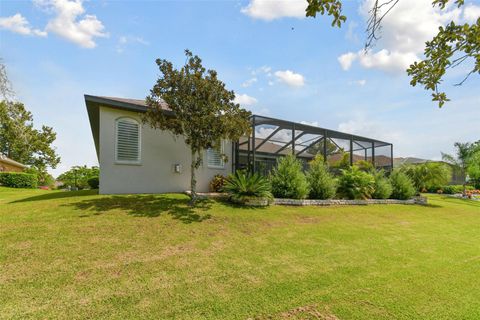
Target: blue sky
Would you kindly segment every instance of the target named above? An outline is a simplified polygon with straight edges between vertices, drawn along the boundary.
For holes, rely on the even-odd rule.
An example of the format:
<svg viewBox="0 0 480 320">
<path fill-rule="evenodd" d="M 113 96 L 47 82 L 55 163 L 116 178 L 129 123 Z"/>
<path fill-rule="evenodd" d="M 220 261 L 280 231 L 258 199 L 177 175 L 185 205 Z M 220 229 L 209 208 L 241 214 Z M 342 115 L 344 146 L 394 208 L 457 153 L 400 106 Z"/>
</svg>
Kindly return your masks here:
<svg viewBox="0 0 480 320">
<path fill-rule="evenodd" d="M 53 126 L 58 136 L 55 144 L 63 163 L 52 173 L 57 174 L 73 165 L 96 165 L 97 161 L 82 94 L 142 98 L 147 95 L 158 74 L 154 59 L 165 58 L 180 66 L 185 60 L 183 51 L 187 48 L 202 57 L 205 66 L 217 70 L 221 79 L 237 93 L 239 102 L 253 112 L 296 121 L 304 121 L 321 126 L 390 141 L 395 144 L 395 156 L 414 156 L 438 160 L 441 151 L 451 152 L 454 141 L 474 141 L 480 139 L 480 80 L 474 75 L 463 87 L 454 87 L 465 72 L 468 65 L 453 70 L 447 77 L 444 85 L 452 101 L 440 109 L 431 101 L 428 92 L 410 86 L 404 69 L 411 61 L 421 57 L 424 41 L 429 39 L 439 25 L 453 19 L 458 22 L 475 20 L 480 14 L 479 1 L 470 1 L 464 9 L 448 8 L 442 11 L 431 8 L 427 1 L 401 0 L 403 4 L 392 10 L 385 23 L 382 38 L 368 55 L 361 54 L 364 39 L 365 15 L 372 0 L 346 1 L 344 9 L 349 20 L 341 29 L 330 27 L 328 18 L 303 18 L 304 1 L 79 1 L 59 0 L 12 1 L 0 1 L 0 55 L 5 63 L 18 100 L 23 101 L 34 116 L 35 123 Z"/>
</svg>

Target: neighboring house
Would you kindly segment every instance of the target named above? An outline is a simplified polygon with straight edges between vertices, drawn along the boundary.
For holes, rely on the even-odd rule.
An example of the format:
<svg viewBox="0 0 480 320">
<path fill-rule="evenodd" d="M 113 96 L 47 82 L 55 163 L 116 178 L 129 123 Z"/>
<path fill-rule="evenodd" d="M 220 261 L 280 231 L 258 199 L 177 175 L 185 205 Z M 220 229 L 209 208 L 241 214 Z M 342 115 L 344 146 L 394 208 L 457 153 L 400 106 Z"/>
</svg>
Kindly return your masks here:
<svg viewBox="0 0 480 320">
<path fill-rule="evenodd" d="M 143 100 L 85 95 L 86 106 L 100 168 L 100 183 L 99 190 L 100 194 L 182 192 L 189 190 L 191 154 L 182 137 L 175 138 L 170 132 L 152 129 L 149 125 L 142 125 L 142 114 L 146 112 L 147 106 Z M 309 125 L 254 115 L 251 120 L 253 131 L 250 139 L 244 137 L 235 142 L 223 141 L 220 150 L 209 149 L 204 151 L 202 166 L 197 171 L 197 191 L 202 192 L 208 191 L 210 181 L 217 174 L 226 176 L 236 169 L 249 167 L 258 172 L 265 172 L 274 165 L 277 158 L 289 154 L 294 154 L 298 157 L 307 161 L 315 157 L 307 151 L 318 143 L 327 140 L 345 150 L 352 150 L 350 158 L 351 163 L 360 159 L 370 161 L 380 168 L 392 168 L 393 144 Z M 268 136 L 260 137 L 254 133 L 261 128 L 270 130 Z M 173 113 L 164 103 L 163 108 L 166 114 Z"/>
<path fill-rule="evenodd" d="M 27 166 L 13 160 L 2 154 L 0 154 L 0 172 L 22 172 Z"/>
</svg>

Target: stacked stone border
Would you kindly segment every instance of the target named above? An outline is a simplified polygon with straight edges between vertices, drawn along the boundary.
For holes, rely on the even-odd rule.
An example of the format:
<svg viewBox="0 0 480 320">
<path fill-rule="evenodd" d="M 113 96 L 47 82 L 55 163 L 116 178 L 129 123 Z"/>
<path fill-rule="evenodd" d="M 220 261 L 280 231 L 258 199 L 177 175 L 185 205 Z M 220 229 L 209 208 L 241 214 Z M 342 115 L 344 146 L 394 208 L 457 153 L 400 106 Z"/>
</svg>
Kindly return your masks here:
<svg viewBox="0 0 480 320">
<path fill-rule="evenodd" d="M 306 199 L 289 199 L 275 198 L 271 204 L 277 205 L 300 206 L 327 206 L 350 205 L 359 205 L 392 204 L 415 205 L 425 205 L 428 203 L 427 198 L 422 196 L 418 196 L 408 200 L 386 199 L 353 200 L 335 199 L 322 200 Z M 222 198 L 227 199 L 228 195 L 221 193 L 197 193 L 199 198 Z M 190 191 L 184 192 L 188 195 L 190 195 Z"/>
<path fill-rule="evenodd" d="M 387 204 L 394 204 L 413 205 L 417 204 L 422 205 L 427 205 L 427 197 L 416 197 L 411 199 L 406 200 L 388 199 L 379 199 L 357 200 L 332 199 L 326 200 L 321 200 L 305 199 L 301 200 L 297 199 L 283 199 L 275 198 L 272 204 L 279 205 L 302 206 L 326 206 L 349 205 L 364 205 Z"/>
</svg>

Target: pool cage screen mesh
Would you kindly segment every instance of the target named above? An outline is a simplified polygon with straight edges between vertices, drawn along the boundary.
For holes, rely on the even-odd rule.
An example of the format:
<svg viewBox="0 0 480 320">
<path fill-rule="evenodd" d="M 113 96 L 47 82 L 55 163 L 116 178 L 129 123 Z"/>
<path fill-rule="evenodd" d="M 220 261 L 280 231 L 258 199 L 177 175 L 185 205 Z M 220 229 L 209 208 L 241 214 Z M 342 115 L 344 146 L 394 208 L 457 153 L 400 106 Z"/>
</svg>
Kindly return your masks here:
<svg viewBox="0 0 480 320">
<path fill-rule="evenodd" d="M 276 164 L 277 158 L 288 155 L 293 154 L 304 163 L 304 168 L 318 154 L 322 155 L 324 159 L 332 168 L 342 163 L 346 163 L 350 165 L 363 161 L 370 162 L 375 168 L 390 171 L 393 167 L 393 145 L 390 143 L 328 129 L 262 116 L 255 115 L 251 117 L 251 135 L 243 137 L 233 144 L 233 169 L 245 169 L 263 174 L 268 174 Z"/>
</svg>

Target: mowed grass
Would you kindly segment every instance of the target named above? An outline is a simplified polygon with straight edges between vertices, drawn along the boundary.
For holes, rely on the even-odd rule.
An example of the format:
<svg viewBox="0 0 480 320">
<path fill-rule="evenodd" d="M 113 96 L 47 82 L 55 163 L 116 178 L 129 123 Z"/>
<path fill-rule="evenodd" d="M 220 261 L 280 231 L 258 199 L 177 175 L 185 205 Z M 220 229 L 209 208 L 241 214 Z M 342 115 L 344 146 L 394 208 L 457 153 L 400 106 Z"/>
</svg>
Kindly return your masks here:
<svg viewBox="0 0 480 320">
<path fill-rule="evenodd" d="M 60 192 L 0 188 L 0 317 L 7 319 L 47 318 L 74 319 L 99 318 L 126 319 L 132 318 L 169 319 L 480 319 L 480 203 L 429 195 L 429 206 L 383 205 L 344 207 L 296 207 L 274 206 L 264 209 L 245 209 L 214 201 L 203 202 L 194 210 L 188 207 L 185 195 L 161 195 L 101 196 L 92 191 Z"/>
</svg>

